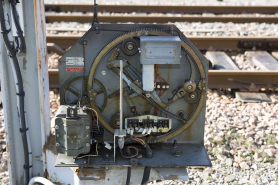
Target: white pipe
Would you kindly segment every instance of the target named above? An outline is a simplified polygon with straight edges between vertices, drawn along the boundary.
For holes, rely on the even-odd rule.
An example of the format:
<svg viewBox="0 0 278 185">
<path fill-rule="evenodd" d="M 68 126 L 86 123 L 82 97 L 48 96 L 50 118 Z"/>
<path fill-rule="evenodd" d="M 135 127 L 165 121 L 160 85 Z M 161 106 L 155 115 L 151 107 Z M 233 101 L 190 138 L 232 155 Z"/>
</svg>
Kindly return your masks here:
<svg viewBox="0 0 278 185">
<path fill-rule="evenodd" d="M 29 182 L 29 184 L 27 185 L 35 185 L 35 183 L 40 183 L 44 185 L 54 185 L 52 182 L 45 178 L 41 177 L 33 177 Z"/>
<path fill-rule="evenodd" d="M 122 128 L 123 130 L 122 126 L 123 114 L 123 109 L 122 111 L 123 107 L 123 62 L 124 61 L 120 60 L 120 108 L 119 106 L 120 112 L 120 134 L 122 134 Z"/>
</svg>

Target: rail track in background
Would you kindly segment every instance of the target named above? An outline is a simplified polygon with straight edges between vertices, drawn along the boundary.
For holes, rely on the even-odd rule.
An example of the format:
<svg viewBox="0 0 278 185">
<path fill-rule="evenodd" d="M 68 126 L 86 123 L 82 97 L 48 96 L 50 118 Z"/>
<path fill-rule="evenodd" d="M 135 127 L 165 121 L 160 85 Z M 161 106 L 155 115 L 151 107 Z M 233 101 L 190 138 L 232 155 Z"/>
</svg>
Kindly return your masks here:
<svg viewBox="0 0 278 185">
<path fill-rule="evenodd" d="M 100 13 L 98 17 L 100 22 L 118 23 L 116 22 L 150 23 L 189 22 L 229 22 L 240 23 L 255 22 L 278 23 L 278 6 L 191 6 L 137 5 L 99 5 L 98 10 Z M 237 89 L 244 88 L 256 90 L 260 88 L 272 88 L 277 90 L 278 86 L 278 70 L 256 71 L 232 70 L 209 70 L 208 75 L 208 88 L 216 89 L 217 88 L 230 88 Z M 277 50 L 278 46 L 278 37 L 227 37 L 189 36 L 188 39 L 200 50 L 250 50 L 255 48 L 256 50 L 273 51 Z M 46 18 L 46 22 L 50 23 L 62 21 L 67 22 L 71 22 L 88 23 L 93 21 L 93 14 L 88 14 L 93 12 L 93 5 L 75 4 L 45 4 Z M 73 45 L 82 35 L 54 35 L 47 34 L 48 49 L 63 55 L 65 49 Z M 49 76 L 50 88 L 59 88 L 59 73 L 58 69 L 49 69 Z M 72 31 L 72 29 L 57 28 L 58 31 Z M 75 29 L 84 33 L 87 30 Z M 49 29 L 55 30 L 56 28 L 46 28 Z M 71 13 L 61 13 L 63 12 L 73 12 Z M 258 16 L 255 14 L 264 14 Z M 113 11 L 113 14 L 108 13 Z"/>
<path fill-rule="evenodd" d="M 101 13 L 98 17 L 100 22 L 108 22 L 112 23 L 123 22 L 146 23 L 157 23 L 180 22 L 231 22 L 238 23 L 255 22 L 278 23 L 278 6 L 182 6 L 152 5 L 99 5 L 97 10 Z M 63 21 L 78 22 L 83 23 L 92 22 L 93 18 L 93 14 L 88 14 L 87 12 L 93 13 L 93 5 L 81 4 L 45 4 L 46 18 L 46 22 L 50 23 L 52 22 Z M 66 13 L 64 14 L 59 14 L 62 12 L 74 12 L 71 14 Z M 114 12 L 110 16 L 109 12 Z"/>
</svg>

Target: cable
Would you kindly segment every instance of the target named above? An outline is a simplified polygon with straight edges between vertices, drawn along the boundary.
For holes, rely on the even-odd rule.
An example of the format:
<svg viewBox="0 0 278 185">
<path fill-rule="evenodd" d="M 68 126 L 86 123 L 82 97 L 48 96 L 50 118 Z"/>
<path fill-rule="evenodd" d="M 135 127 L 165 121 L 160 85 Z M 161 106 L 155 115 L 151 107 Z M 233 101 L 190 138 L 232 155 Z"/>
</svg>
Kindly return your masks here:
<svg viewBox="0 0 278 185">
<path fill-rule="evenodd" d="M 3 7 L 2 0 L 0 0 L 0 11 L 1 31 L 6 47 L 8 50 L 10 58 L 12 61 L 12 65 L 13 73 L 15 77 L 15 84 L 17 92 L 16 95 L 17 95 L 18 111 L 19 119 L 21 127 L 20 130 L 22 137 L 23 146 L 24 154 L 24 172 L 25 177 L 24 180 L 24 184 L 27 185 L 29 181 L 30 177 L 30 173 L 29 169 L 33 166 L 29 164 L 29 155 L 31 155 L 31 153 L 29 153 L 27 137 L 27 132 L 28 128 L 26 127 L 25 116 L 24 103 L 24 99 L 25 93 L 23 87 L 23 81 L 21 72 L 19 64 L 16 56 L 16 52 L 14 48 L 11 44 L 9 40 L 7 35 L 9 31 L 6 28 L 4 16 L 4 12 Z"/>
<path fill-rule="evenodd" d="M 145 167 L 144 169 L 143 176 L 142 180 L 141 185 L 147 185 L 147 183 L 148 183 L 151 170 L 151 167 Z"/>
<path fill-rule="evenodd" d="M 127 149 L 134 149 L 136 153 L 134 155 L 128 156 L 123 155 L 122 150 L 121 148 L 120 152 L 123 158 L 129 159 L 132 158 L 136 157 L 138 155 L 139 151 L 136 147 L 132 146 L 127 146 Z"/>
<path fill-rule="evenodd" d="M 96 123 L 97 121 L 98 131 L 100 131 L 98 120 L 98 116 L 97 111 L 93 110 L 95 109 L 88 107 L 86 107 L 84 105 L 83 110 L 89 110 L 93 111 L 96 117 L 97 120 Z"/>
<path fill-rule="evenodd" d="M 26 53 L 26 44 L 25 40 L 23 36 L 23 32 L 20 25 L 18 13 L 16 7 L 17 1 L 15 0 L 11 0 L 10 3 L 11 3 L 12 11 L 13 18 L 14 22 L 17 32 L 18 35 L 20 39 L 20 44 L 19 51 L 25 53 Z"/>
<path fill-rule="evenodd" d="M 98 148 L 98 143 L 96 143 L 96 155 L 89 155 L 91 154 L 80 156 L 82 157 L 77 157 L 78 159 L 86 157 L 95 157 L 99 156 L 98 154 L 98 150 L 97 146 Z"/>
<path fill-rule="evenodd" d="M 126 185 L 129 185 L 130 184 L 131 172 L 131 167 L 128 167 L 127 172 L 127 176 Z"/>
</svg>

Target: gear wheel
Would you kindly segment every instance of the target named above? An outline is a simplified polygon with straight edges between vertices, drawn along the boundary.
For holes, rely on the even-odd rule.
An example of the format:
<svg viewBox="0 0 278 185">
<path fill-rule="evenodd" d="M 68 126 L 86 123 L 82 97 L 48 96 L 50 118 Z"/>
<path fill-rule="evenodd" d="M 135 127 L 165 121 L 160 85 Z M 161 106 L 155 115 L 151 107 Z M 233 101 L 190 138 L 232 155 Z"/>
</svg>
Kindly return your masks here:
<svg viewBox="0 0 278 185">
<path fill-rule="evenodd" d="M 91 67 L 89 74 L 88 85 L 88 89 L 92 89 L 94 79 L 94 75 L 98 65 L 102 60 L 104 56 L 116 46 L 123 42 L 124 40 L 136 37 L 140 38 L 140 36 L 146 36 L 150 35 L 155 36 L 172 36 L 171 34 L 164 32 L 160 30 L 146 29 L 142 29 L 140 30 L 136 30 L 122 35 L 116 38 L 104 47 L 97 56 L 94 61 Z M 205 98 L 206 91 L 202 90 L 199 101 L 195 109 L 187 121 L 175 129 L 165 134 L 158 137 L 157 142 L 162 142 L 168 140 L 184 131 L 184 130 L 192 124 L 199 114 L 203 106 Z M 197 67 L 200 74 L 201 79 L 206 79 L 206 74 L 202 63 L 197 55 L 193 50 L 186 42 L 182 41 L 181 45 L 184 50 L 188 52 L 189 56 L 191 56 Z M 99 114 L 99 119 L 102 124 L 106 129 L 112 133 L 114 133 L 114 127 L 113 129 L 101 114 L 99 111 L 98 116 Z M 91 104 L 91 107 L 97 110 L 97 109 L 96 105 L 94 101 L 91 101 L 90 106 Z"/>
</svg>

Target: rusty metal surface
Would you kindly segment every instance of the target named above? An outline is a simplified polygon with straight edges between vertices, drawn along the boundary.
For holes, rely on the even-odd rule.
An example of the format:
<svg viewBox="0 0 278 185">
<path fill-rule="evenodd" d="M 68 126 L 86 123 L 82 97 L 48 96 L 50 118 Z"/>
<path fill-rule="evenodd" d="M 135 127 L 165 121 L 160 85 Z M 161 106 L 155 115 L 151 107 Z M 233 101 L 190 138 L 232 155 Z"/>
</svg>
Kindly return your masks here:
<svg viewBox="0 0 278 185">
<path fill-rule="evenodd" d="M 178 16 L 153 16 L 155 15 L 149 16 L 146 15 L 142 16 L 137 15 L 139 16 L 132 15 L 128 16 L 123 14 L 124 15 L 115 15 L 111 16 L 101 15 L 98 16 L 98 20 L 101 22 L 115 23 L 122 22 L 146 23 L 157 23 L 180 22 L 185 22 L 183 21 L 190 22 L 224 22 L 245 23 L 249 22 L 270 23 L 278 23 L 278 18 L 275 16 L 266 16 L 258 17 L 251 15 L 253 16 L 196 16 L 184 15 L 180 17 Z M 46 17 L 46 22 L 48 23 L 64 21 L 73 22 L 85 23 L 92 22 L 93 18 L 93 15 L 61 15 L 47 14 Z"/>
<path fill-rule="evenodd" d="M 200 36 L 200 37 L 189 36 L 188 39 L 200 50 L 213 50 L 218 49 L 222 50 L 231 49 L 244 49 L 245 47 L 244 48 L 245 43 L 247 43 L 246 48 L 253 47 L 260 49 L 272 50 L 277 49 L 278 43 L 278 38 L 276 37 L 204 37 Z M 52 43 L 54 43 L 64 49 L 69 47 L 73 45 L 80 37 L 81 36 L 67 35 L 47 35 L 47 42 Z"/>
<path fill-rule="evenodd" d="M 163 144 L 150 144 L 150 148 L 151 147 L 156 159 L 144 157 L 138 160 L 138 166 L 161 167 L 175 167 L 198 166 L 212 166 L 206 150 L 202 143 L 187 143 L 179 144 L 178 148 L 174 149 L 173 148 L 172 144 Z M 85 157 L 80 159 L 75 159 L 71 157 L 64 154 L 59 154 L 55 164 L 56 167 L 103 167 L 112 166 L 110 167 L 124 166 L 126 167 L 131 166 L 130 160 L 124 159 L 121 155 L 119 149 L 117 150 L 116 155 L 116 162 L 114 162 L 113 157 L 113 152 L 106 149 L 100 149 L 99 152 L 99 156 L 95 157 L 89 159 L 89 157 Z M 145 156 L 145 149 L 138 147 L 143 156 Z M 175 154 L 178 149 L 180 152 L 180 156 L 176 158 Z M 102 157 L 109 153 L 109 157 L 107 159 Z"/>
<path fill-rule="evenodd" d="M 237 71 L 215 70 L 211 70 L 209 71 L 208 82 L 208 87 L 212 89 L 217 88 L 234 88 L 232 89 L 246 88 L 250 89 L 254 88 L 267 88 L 278 87 L 278 71 Z"/>
<path fill-rule="evenodd" d="M 277 12 L 278 6 L 221 6 L 221 8 L 218 6 L 204 6 L 196 5 L 198 6 L 176 5 L 169 6 L 167 5 L 102 5 L 101 3 L 98 7 L 98 12 L 120 12 L 118 13 L 127 12 L 131 13 L 134 12 L 150 12 L 165 13 L 169 12 L 180 13 L 191 13 L 198 14 L 206 12 L 218 14 L 225 14 L 238 13 L 236 14 L 245 13 L 253 13 L 274 14 Z M 45 11 L 53 11 L 57 12 L 66 11 L 72 11 L 93 12 L 93 4 L 45 4 Z"/>
<path fill-rule="evenodd" d="M 278 71 L 250 71 L 220 70 L 209 70 L 208 87 L 212 89 L 217 88 L 231 88 L 235 89 L 242 88 L 250 88 L 251 84 L 255 82 L 256 88 L 266 88 L 275 86 L 278 87 Z M 58 75 L 59 77 L 58 70 L 56 69 L 49 69 L 49 73 L 50 87 L 53 88 L 59 88 L 59 80 Z M 241 81 L 251 82 L 251 83 L 241 83 L 233 81 L 230 81 L 229 78 L 237 80 L 243 80 Z M 273 83 L 273 85 L 270 84 Z"/>
</svg>

